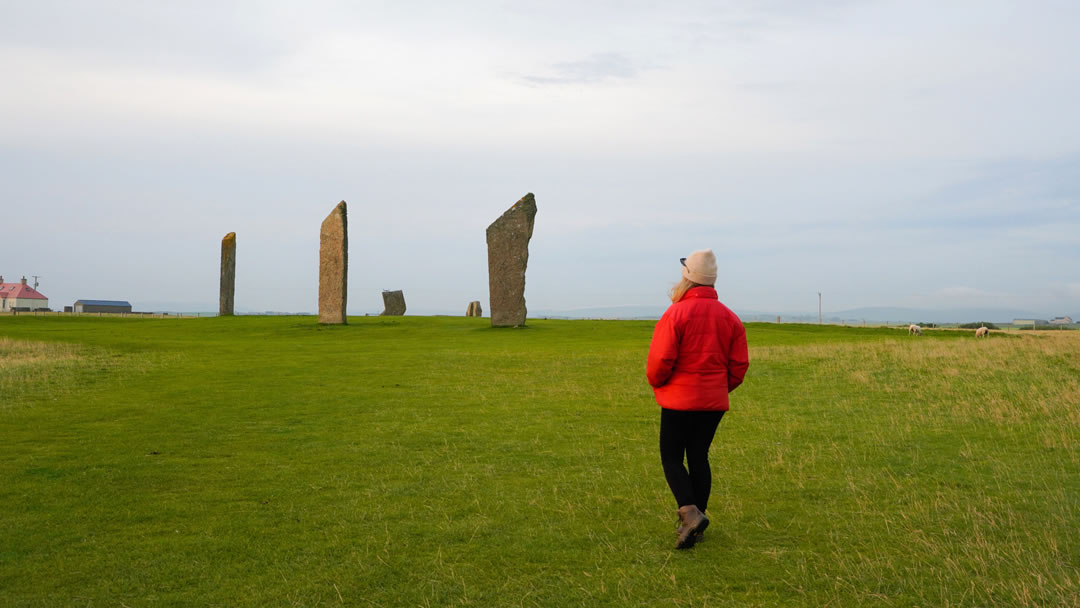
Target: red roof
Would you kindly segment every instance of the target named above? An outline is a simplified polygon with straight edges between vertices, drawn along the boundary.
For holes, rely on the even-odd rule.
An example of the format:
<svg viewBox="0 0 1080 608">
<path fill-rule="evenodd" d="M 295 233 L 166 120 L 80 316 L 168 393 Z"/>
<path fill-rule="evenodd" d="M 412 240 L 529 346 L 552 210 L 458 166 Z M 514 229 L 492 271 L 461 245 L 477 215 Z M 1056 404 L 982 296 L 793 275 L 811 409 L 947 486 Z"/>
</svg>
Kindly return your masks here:
<svg viewBox="0 0 1080 608">
<path fill-rule="evenodd" d="M 47 300 L 48 298 L 30 286 L 19 283 L 0 283 L 0 298 L 34 299 Z"/>
</svg>

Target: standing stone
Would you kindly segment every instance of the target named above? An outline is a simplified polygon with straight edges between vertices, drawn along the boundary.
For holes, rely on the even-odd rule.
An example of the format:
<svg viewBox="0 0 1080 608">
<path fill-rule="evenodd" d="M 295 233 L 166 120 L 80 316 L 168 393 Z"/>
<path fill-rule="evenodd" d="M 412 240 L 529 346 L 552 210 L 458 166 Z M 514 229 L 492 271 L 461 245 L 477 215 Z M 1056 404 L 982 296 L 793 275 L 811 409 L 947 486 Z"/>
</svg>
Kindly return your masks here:
<svg viewBox="0 0 1080 608">
<path fill-rule="evenodd" d="M 384 310 L 379 316 L 401 316 L 405 314 L 406 308 L 405 300 L 403 295 L 403 291 L 399 290 L 389 291 L 385 290 L 381 292 L 384 302 Z"/>
<path fill-rule="evenodd" d="M 522 326 L 525 322 L 527 311 L 524 295 L 526 270 L 528 259 L 528 243 L 532 236 L 536 209 L 535 199 L 533 193 L 528 193 L 488 227 L 486 231 L 488 250 L 490 313 L 492 327 Z"/>
<path fill-rule="evenodd" d="M 473 301 L 469 303 L 467 308 L 466 315 L 468 317 L 482 317 L 482 312 L 481 303 L 478 301 Z"/>
<path fill-rule="evenodd" d="M 236 237 L 235 232 L 230 232 L 222 239 L 221 247 L 219 302 L 219 316 L 234 316 L 235 272 L 236 250 Z"/>
<path fill-rule="evenodd" d="M 348 260 L 347 216 L 345 200 L 341 201 L 322 223 L 320 234 L 319 310 L 319 323 L 328 324 L 346 324 L 347 282 Z"/>
</svg>

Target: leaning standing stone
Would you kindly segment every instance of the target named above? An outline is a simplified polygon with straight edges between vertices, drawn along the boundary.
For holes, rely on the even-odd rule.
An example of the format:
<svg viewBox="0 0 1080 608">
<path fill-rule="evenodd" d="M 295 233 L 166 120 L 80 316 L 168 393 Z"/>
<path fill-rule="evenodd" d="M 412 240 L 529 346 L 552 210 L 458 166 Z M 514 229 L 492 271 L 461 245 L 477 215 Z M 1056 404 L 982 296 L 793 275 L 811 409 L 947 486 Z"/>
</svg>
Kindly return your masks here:
<svg viewBox="0 0 1080 608">
<path fill-rule="evenodd" d="M 346 315 L 348 258 L 347 217 L 345 201 L 341 201 L 322 223 L 320 234 L 319 312 L 319 322 L 326 324 L 347 324 Z"/>
<path fill-rule="evenodd" d="M 219 316 L 234 316 L 235 271 L 236 251 L 236 237 L 235 232 L 230 232 L 223 239 L 221 245 L 220 276 L 219 301 Z"/>
<path fill-rule="evenodd" d="M 405 314 L 406 308 L 405 300 L 403 295 L 403 291 L 399 290 L 389 291 L 385 290 L 381 293 L 384 301 L 384 310 L 380 316 L 401 316 Z"/>
<path fill-rule="evenodd" d="M 492 327 L 522 326 L 525 322 L 527 311 L 524 295 L 526 270 L 528 259 L 528 245 L 532 235 L 536 208 L 534 194 L 528 193 L 488 227 L 486 232 L 488 249 L 490 310 Z"/>
<path fill-rule="evenodd" d="M 482 317 L 482 312 L 481 303 L 478 301 L 473 301 L 469 303 L 467 308 L 466 315 L 468 317 Z"/>
</svg>

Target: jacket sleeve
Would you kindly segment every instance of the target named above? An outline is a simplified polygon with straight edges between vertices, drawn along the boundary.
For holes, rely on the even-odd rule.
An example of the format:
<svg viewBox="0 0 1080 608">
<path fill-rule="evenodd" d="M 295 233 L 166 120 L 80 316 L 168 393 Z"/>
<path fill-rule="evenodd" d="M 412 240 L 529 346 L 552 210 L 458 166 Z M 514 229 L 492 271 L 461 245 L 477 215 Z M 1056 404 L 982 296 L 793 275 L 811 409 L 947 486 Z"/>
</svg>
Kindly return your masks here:
<svg viewBox="0 0 1080 608">
<path fill-rule="evenodd" d="M 663 386 L 670 378 L 678 355 L 679 341 L 671 315 L 665 313 L 654 328 L 654 333 L 650 345 L 646 371 L 649 384 L 655 388 Z"/>
<path fill-rule="evenodd" d="M 745 329 L 741 322 L 737 321 L 738 325 L 732 339 L 731 349 L 728 356 L 728 392 L 735 390 L 743 381 L 749 366 L 748 350 Z"/>
</svg>

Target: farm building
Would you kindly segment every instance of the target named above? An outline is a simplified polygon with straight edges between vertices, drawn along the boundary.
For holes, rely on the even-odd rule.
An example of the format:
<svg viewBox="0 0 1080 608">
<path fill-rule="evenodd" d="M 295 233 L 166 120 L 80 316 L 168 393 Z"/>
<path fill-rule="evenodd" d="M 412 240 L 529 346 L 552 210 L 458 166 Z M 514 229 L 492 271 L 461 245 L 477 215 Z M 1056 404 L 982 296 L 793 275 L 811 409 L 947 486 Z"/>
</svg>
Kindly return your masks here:
<svg viewBox="0 0 1080 608">
<path fill-rule="evenodd" d="M 48 298 L 27 284 L 27 280 L 24 276 L 19 283 L 4 283 L 0 275 L 0 312 L 8 312 L 13 310 L 24 311 L 48 309 Z"/>
<path fill-rule="evenodd" d="M 74 304 L 74 312 L 79 313 L 90 313 L 94 312 L 109 313 L 130 313 L 132 308 L 130 303 L 126 301 L 96 300 L 77 300 Z"/>
<path fill-rule="evenodd" d="M 1014 319 L 1011 325 L 1018 326 L 1044 326 L 1049 324 L 1047 320 L 1041 319 Z"/>
<path fill-rule="evenodd" d="M 1069 325 L 1073 323 L 1072 317 L 1067 316 L 1063 316 L 1061 317 L 1056 317 L 1050 320 L 1048 324 L 1055 325 Z"/>
</svg>

